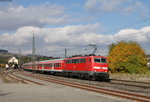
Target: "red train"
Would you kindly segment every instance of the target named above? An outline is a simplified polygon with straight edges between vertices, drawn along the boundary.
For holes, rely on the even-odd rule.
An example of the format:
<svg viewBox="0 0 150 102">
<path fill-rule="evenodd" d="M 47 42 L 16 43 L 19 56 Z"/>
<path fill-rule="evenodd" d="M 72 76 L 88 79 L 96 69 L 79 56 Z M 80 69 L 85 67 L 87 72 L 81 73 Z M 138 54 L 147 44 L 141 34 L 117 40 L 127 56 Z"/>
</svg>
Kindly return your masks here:
<svg viewBox="0 0 150 102">
<path fill-rule="evenodd" d="M 67 76 L 71 77 L 76 76 L 80 78 L 92 80 L 108 80 L 109 78 L 108 69 L 107 58 L 102 56 L 86 56 L 84 57 L 77 57 L 61 59 L 49 60 L 33 62 L 23 64 L 22 68 L 23 67 L 26 70 L 42 72 L 48 72 L 52 74 L 59 75 Z"/>
</svg>

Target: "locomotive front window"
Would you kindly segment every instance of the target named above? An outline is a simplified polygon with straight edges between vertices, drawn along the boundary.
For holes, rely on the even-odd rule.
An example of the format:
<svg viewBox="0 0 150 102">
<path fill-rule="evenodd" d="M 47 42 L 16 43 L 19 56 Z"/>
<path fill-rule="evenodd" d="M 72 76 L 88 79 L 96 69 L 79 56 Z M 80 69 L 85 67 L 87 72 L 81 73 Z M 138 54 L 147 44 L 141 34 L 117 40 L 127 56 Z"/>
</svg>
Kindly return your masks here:
<svg viewBox="0 0 150 102">
<path fill-rule="evenodd" d="M 105 58 L 100 58 L 102 59 L 98 58 L 95 58 L 94 61 L 96 63 L 107 63 Z"/>
<path fill-rule="evenodd" d="M 95 57 L 94 62 L 99 63 L 101 62 L 100 59 L 96 58 Z"/>
<path fill-rule="evenodd" d="M 101 58 L 101 62 L 103 63 L 107 63 L 106 59 L 105 58 Z"/>
</svg>

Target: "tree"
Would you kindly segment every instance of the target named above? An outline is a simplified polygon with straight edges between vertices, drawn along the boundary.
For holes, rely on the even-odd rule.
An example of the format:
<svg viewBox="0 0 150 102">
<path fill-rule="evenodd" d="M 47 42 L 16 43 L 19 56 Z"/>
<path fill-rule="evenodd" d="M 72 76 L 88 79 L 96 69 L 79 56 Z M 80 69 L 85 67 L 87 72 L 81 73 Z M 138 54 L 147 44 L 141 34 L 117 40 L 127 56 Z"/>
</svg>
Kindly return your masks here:
<svg viewBox="0 0 150 102">
<path fill-rule="evenodd" d="M 133 41 L 126 42 L 124 41 L 120 41 L 115 44 L 111 44 L 109 47 L 109 52 L 108 59 L 109 67 L 111 72 L 116 72 L 131 73 L 131 74 L 134 73 L 142 73 L 146 72 L 147 68 L 146 66 L 147 62 L 145 53 L 144 51 L 139 44 Z"/>
<path fill-rule="evenodd" d="M 113 43 L 108 46 L 109 50 L 109 53 L 108 51 L 109 55 L 112 50 L 116 45 L 117 44 Z"/>
</svg>

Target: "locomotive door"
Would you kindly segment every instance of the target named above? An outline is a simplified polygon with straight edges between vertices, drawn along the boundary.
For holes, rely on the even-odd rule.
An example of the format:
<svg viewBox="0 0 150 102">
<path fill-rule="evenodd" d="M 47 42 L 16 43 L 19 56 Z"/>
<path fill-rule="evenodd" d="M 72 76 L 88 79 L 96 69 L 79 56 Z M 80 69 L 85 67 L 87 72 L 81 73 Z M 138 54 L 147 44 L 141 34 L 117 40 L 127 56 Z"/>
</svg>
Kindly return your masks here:
<svg viewBox="0 0 150 102">
<path fill-rule="evenodd" d="M 91 58 L 88 58 L 86 64 L 86 71 L 89 72 L 90 70 L 91 65 L 90 67 L 91 63 L 90 65 L 91 62 Z"/>
</svg>

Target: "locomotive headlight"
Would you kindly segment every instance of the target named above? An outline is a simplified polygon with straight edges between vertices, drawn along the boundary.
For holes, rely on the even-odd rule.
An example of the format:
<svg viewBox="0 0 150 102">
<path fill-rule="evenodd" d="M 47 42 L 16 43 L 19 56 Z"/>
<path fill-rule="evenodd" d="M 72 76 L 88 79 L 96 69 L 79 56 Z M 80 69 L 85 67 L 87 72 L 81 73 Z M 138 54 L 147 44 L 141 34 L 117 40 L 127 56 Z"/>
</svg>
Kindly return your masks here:
<svg viewBox="0 0 150 102">
<path fill-rule="evenodd" d="M 102 67 L 102 69 L 109 69 L 106 67 Z"/>
<path fill-rule="evenodd" d="M 94 69 L 100 69 L 100 67 L 94 67 Z"/>
</svg>

